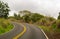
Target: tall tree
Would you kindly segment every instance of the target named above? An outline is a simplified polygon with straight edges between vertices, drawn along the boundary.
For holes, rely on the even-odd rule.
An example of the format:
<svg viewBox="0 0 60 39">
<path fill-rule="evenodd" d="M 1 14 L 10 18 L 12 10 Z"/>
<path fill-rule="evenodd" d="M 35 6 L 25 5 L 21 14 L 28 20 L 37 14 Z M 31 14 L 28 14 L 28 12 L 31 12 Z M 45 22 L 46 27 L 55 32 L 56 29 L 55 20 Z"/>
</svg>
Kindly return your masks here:
<svg viewBox="0 0 60 39">
<path fill-rule="evenodd" d="M 17 15 L 18 14 L 14 13 L 14 18 L 17 19 Z"/>
<path fill-rule="evenodd" d="M 23 17 L 23 20 L 28 23 L 29 23 L 31 19 L 30 20 L 30 15 L 29 14 L 25 14 Z"/>
<path fill-rule="evenodd" d="M 18 14 L 17 19 L 20 20 L 21 18 L 20 14 Z"/>
<path fill-rule="evenodd" d="M 44 16 L 37 13 L 33 13 L 31 16 L 31 20 L 34 22 L 38 21 L 39 20 L 44 17 Z"/>
<path fill-rule="evenodd" d="M 59 14 L 58 19 L 60 19 L 60 11 Z"/>
<path fill-rule="evenodd" d="M 20 14 L 18 14 L 14 13 L 14 18 L 18 20 L 22 19 L 21 18 Z"/>
<path fill-rule="evenodd" d="M 27 10 L 22 10 L 24 11 L 19 11 L 19 12 L 22 16 L 27 14 L 31 14 L 31 12 Z"/>
<path fill-rule="evenodd" d="M 10 9 L 9 8 L 8 4 L 0 1 L 0 18 L 7 18 L 9 14 Z"/>
<path fill-rule="evenodd" d="M 30 18 L 31 12 L 27 10 L 22 10 L 24 11 L 19 11 L 19 15 L 20 14 L 23 16 L 21 17 L 25 22 L 29 22 L 30 20 Z"/>
</svg>

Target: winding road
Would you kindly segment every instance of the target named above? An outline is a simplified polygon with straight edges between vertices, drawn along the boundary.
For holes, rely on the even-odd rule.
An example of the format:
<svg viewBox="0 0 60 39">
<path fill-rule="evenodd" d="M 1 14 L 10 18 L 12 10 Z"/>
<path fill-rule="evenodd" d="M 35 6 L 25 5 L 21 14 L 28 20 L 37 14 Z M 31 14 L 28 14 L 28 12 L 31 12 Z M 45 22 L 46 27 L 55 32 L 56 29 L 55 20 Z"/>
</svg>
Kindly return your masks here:
<svg viewBox="0 0 60 39">
<path fill-rule="evenodd" d="M 11 39 L 21 32 L 23 31 L 23 29 L 22 25 L 18 24 L 20 23 L 13 22 L 12 23 L 14 26 L 14 28 L 10 31 L 9 32 L 2 35 L 0 35 L 0 39 Z"/>
<path fill-rule="evenodd" d="M 40 29 L 33 25 L 25 23 L 23 25 L 22 25 L 21 25 L 18 23 L 13 22 L 12 24 L 14 25 L 14 29 L 13 29 L 9 32 L 5 34 L 0 36 L 0 39 L 12 39 L 16 36 L 23 31 L 23 26 L 24 25 L 26 28 L 26 32 L 20 37 L 17 39 L 46 39 L 45 35 L 42 33 L 41 29 Z"/>
<path fill-rule="evenodd" d="M 19 38 L 20 39 L 46 39 L 45 35 L 44 35 L 40 29 L 33 25 L 25 23 L 24 25 L 26 26 L 27 30 L 24 35 Z"/>
</svg>

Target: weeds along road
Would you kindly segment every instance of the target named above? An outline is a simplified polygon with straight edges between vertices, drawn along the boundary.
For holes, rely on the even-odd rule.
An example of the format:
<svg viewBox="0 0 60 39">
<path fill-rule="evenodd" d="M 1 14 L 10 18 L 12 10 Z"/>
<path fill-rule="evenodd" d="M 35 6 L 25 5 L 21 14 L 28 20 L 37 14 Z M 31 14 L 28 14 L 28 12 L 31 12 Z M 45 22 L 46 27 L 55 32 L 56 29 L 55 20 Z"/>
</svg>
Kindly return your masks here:
<svg viewBox="0 0 60 39">
<path fill-rule="evenodd" d="M 14 39 L 12 38 L 17 39 L 46 39 L 45 35 L 43 34 L 41 30 L 33 25 L 32 25 L 25 23 L 22 25 L 21 25 L 17 23 L 13 23 L 15 22 L 11 23 L 15 25 L 15 26 L 13 30 L 1 36 L 0 35 L 0 39 Z M 19 37 L 18 37 L 20 33 L 24 30 L 22 26 L 24 25 L 26 28 L 26 32 L 22 35 Z M 14 38 L 17 37 L 19 38 Z"/>
<path fill-rule="evenodd" d="M 22 25 L 18 24 L 20 23 L 13 22 L 12 23 L 14 26 L 14 28 L 10 31 L 2 35 L 0 35 L 0 39 L 11 39 L 23 31 L 23 29 Z"/>
</svg>

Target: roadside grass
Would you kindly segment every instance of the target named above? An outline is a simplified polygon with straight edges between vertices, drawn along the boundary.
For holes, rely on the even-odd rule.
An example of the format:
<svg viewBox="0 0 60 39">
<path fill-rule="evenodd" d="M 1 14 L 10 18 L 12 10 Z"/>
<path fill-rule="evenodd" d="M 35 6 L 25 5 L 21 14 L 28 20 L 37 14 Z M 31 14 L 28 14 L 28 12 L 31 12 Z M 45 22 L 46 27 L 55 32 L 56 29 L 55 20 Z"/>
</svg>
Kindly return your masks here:
<svg viewBox="0 0 60 39">
<path fill-rule="evenodd" d="M 47 35 L 49 39 L 60 39 L 60 29 L 57 28 L 56 24 L 55 24 L 51 26 L 37 26 L 42 29 L 43 29 L 46 34 Z"/>
<path fill-rule="evenodd" d="M 51 32 L 60 32 L 60 29 L 57 28 L 56 24 L 55 24 L 51 26 L 37 26 L 40 28 L 44 30 L 44 31 Z"/>
<path fill-rule="evenodd" d="M 0 35 L 5 33 L 9 31 L 13 28 L 13 25 L 6 19 L 0 18 Z"/>
<path fill-rule="evenodd" d="M 44 30 L 45 31 L 50 32 L 50 28 L 49 30 L 50 27 L 44 26 L 37 26 L 40 28 Z"/>
</svg>

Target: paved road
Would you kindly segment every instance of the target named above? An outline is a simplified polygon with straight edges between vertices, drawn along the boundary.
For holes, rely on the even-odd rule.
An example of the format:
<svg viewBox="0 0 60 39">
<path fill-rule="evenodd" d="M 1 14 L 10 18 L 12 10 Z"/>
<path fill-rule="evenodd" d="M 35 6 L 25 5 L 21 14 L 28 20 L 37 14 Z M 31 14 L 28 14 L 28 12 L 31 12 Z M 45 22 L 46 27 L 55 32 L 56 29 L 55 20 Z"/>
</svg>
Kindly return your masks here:
<svg viewBox="0 0 60 39">
<path fill-rule="evenodd" d="M 25 33 L 20 37 L 17 39 L 46 39 L 46 38 L 39 28 L 38 28 L 33 25 L 27 24 L 27 23 L 23 25 L 25 25 L 27 29 Z M 1 36 L 0 35 L 0 39 L 11 39 L 21 32 L 23 31 L 23 29 L 22 25 L 20 25 L 17 23 L 13 23 L 15 26 L 15 28 L 11 31 Z"/>
<path fill-rule="evenodd" d="M 12 30 L 9 32 L 2 35 L 0 35 L 0 39 L 11 39 L 21 32 L 23 31 L 23 29 L 22 25 L 19 24 L 15 22 L 11 23 L 14 25 L 15 25 L 13 30 Z"/>
<path fill-rule="evenodd" d="M 25 23 L 27 24 L 23 24 L 26 26 L 27 30 L 24 35 L 19 38 L 20 39 L 46 39 L 46 38 L 40 29 L 33 25 L 29 24 Z"/>
</svg>

